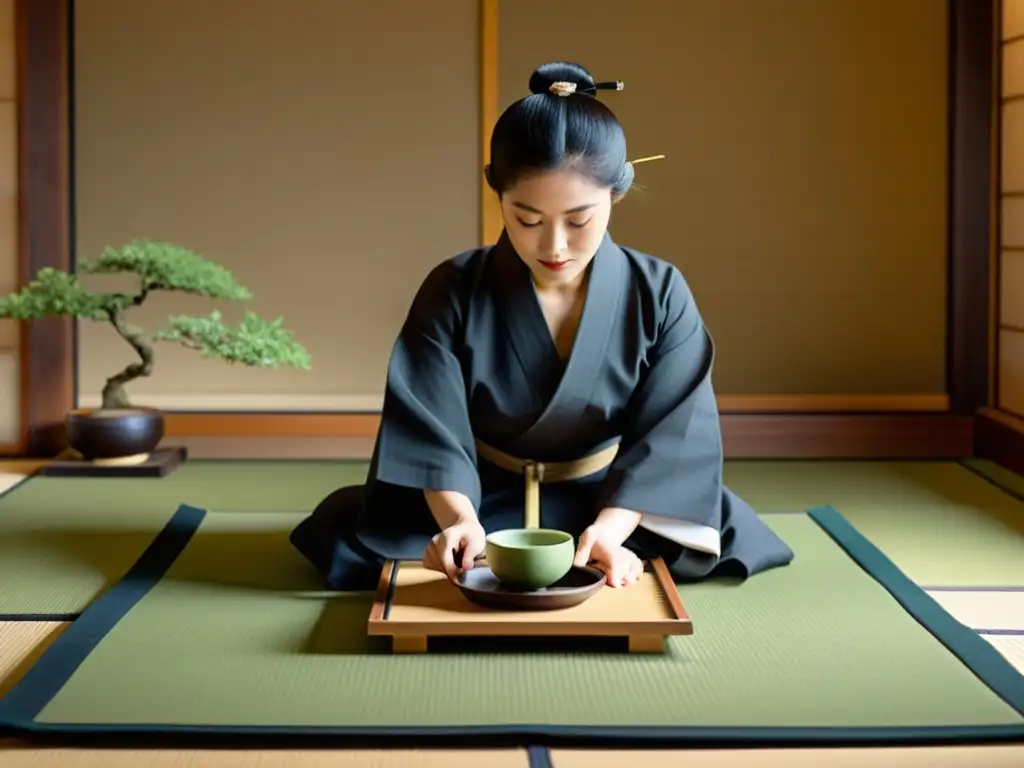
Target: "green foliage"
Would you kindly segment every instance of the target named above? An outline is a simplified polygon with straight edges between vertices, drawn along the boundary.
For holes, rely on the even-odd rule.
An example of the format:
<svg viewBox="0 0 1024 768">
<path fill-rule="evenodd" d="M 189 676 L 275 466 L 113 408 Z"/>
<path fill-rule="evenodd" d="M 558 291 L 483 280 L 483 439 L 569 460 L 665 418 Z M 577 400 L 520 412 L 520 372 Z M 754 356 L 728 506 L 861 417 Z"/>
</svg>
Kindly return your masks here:
<svg viewBox="0 0 1024 768">
<path fill-rule="evenodd" d="M 244 321 L 236 328 L 230 328 L 223 323 L 219 312 L 215 311 L 206 317 L 178 316 L 170 317 L 168 329 L 155 332 L 152 340 L 175 342 L 199 351 L 203 357 L 216 357 L 231 363 L 239 363 L 250 366 L 277 367 L 284 365 L 307 370 L 311 368 L 311 360 L 307 351 L 295 341 L 291 333 L 283 327 L 283 317 L 269 322 L 251 312 L 247 312 Z"/>
<path fill-rule="evenodd" d="M 252 298 L 251 291 L 237 283 L 231 272 L 185 248 L 168 243 L 138 240 L 117 249 L 107 247 L 96 259 L 86 259 L 80 262 L 78 272 L 84 274 L 132 273 L 140 277 L 145 291 L 161 290 L 168 291 L 178 291 L 210 298 L 237 301 L 245 301 Z"/>
<path fill-rule="evenodd" d="M 28 320 L 52 316 L 62 316 L 109 323 L 146 360 L 152 358 L 151 343 L 159 341 L 176 343 L 200 352 L 202 356 L 250 366 L 267 367 L 287 366 L 309 370 L 311 365 L 310 355 L 283 326 L 283 318 L 267 321 L 249 311 L 238 327 L 228 327 L 217 310 L 204 317 L 172 316 L 166 328 L 151 334 L 128 324 L 123 316 L 126 311 L 142 304 L 153 291 L 170 291 L 232 301 L 248 301 L 253 293 L 237 282 L 229 270 L 185 248 L 173 244 L 146 240 L 135 240 L 119 248 L 105 248 L 96 258 L 80 260 L 76 275 L 50 268 L 39 271 L 35 278 L 20 290 L 0 299 L 0 317 Z M 139 277 L 139 287 L 136 293 L 98 292 L 84 286 L 79 279 L 79 275 L 131 274 Z M 109 386 L 117 386 L 147 373 L 152 365 L 130 366 L 107 382 Z"/>
<path fill-rule="evenodd" d="M 44 268 L 24 288 L 17 292 L 0 299 L 0 317 L 27 320 L 53 316 L 65 316 L 98 321 L 108 320 L 111 312 L 122 311 L 133 304 L 133 297 L 120 294 L 101 294 L 90 291 L 80 284 L 76 276 L 51 268 Z"/>
</svg>

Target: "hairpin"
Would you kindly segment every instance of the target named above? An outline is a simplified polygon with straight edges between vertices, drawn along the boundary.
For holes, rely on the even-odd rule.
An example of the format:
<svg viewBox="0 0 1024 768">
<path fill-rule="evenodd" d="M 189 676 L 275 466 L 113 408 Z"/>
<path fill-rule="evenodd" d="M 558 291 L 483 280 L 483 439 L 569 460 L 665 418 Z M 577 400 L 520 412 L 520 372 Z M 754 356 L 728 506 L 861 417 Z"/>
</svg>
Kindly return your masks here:
<svg viewBox="0 0 1024 768">
<path fill-rule="evenodd" d="M 624 90 L 624 82 L 620 81 L 612 81 L 597 83 L 592 86 L 579 89 L 576 83 L 561 81 L 556 81 L 551 84 L 548 90 L 552 93 L 560 97 L 567 97 L 575 93 L 581 93 L 587 95 L 594 96 L 598 90 L 613 90 L 620 91 Z"/>
<path fill-rule="evenodd" d="M 650 156 L 638 159 L 631 161 L 632 166 L 637 164 L 655 160 L 664 159 L 667 157 L 663 154 L 658 155 Z"/>
</svg>

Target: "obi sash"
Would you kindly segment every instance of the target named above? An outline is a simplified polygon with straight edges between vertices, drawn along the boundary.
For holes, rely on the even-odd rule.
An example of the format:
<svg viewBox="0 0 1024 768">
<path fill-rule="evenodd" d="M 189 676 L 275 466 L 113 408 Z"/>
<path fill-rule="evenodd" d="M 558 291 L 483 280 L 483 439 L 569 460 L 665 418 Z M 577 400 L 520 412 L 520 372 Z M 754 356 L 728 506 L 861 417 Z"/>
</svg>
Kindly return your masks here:
<svg viewBox="0 0 1024 768">
<path fill-rule="evenodd" d="M 596 473 L 608 467 L 617 455 L 619 444 L 614 443 L 607 447 L 579 459 L 561 462 L 541 462 L 515 457 L 477 440 L 476 447 L 478 456 L 500 469 L 525 476 L 525 492 L 524 528 L 538 528 L 540 524 L 540 484 L 580 479 Z"/>
</svg>

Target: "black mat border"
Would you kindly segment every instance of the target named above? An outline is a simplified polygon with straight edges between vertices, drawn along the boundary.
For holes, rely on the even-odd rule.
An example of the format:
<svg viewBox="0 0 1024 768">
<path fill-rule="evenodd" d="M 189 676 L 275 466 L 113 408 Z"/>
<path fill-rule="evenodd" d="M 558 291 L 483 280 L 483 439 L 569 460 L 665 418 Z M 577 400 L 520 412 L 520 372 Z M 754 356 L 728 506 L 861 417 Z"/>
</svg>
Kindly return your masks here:
<svg viewBox="0 0 1024 768">
<path fill-rule="evenodd" d="M 900 570 L 886 555 L 861 534 L 836 510 L 828 505 L 809 510 L 808 515 L 869 575 L 885 588 L 900 605 L 992 690 L 1024 717 L 1024 676 L 996 649 L 975 630 L 959 622 L 933 598 Z"/>
<path fill-rule="evenodd" d="M 42 710 L 67 682 L 89 655 L 123 617 L 156 585 L 186 547 L 206 515 L 206 510 L 182 504 L 136 562 L 118 582 L 94 601 L 69 627 L 58 636 L 39 660 L 0 701 L 0 726 L 31 720 Z"/>
</svg>

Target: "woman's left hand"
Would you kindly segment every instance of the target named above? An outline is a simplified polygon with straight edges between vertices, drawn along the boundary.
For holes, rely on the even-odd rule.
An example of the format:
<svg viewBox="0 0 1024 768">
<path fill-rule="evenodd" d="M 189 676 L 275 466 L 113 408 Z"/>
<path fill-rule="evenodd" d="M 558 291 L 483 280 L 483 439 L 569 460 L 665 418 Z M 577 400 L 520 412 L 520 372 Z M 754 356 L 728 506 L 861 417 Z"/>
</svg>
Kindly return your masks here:
<svg viewBox="0 0 1024 768">
<path fill-rule="evenodd" d="M 606 574 L 608 586 L 623 587 L 635 583 L 643 573 L 644 567 L 643 563 L 637 555 L 623 546 L 621 537 L 612 529 L 597 523 L 586 528 L 580 537 L 574 565 L 581 566 L 592 564 Z"/>
</svg>

